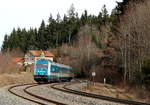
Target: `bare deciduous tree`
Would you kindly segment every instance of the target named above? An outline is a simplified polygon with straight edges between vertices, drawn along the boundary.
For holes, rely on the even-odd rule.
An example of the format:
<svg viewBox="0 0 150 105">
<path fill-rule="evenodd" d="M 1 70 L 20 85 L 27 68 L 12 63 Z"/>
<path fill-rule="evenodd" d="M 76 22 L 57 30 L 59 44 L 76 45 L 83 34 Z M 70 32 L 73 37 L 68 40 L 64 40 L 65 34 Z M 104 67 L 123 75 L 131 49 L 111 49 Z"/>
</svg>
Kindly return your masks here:
<svg viewBox="0 0 150 105">
<path fill-rule="evenodd" d="M 124 82 L 126 82 L 126 80 L 131 80 L 135 77 L 133 75 L 135 71 L 141 71 L 141 69 L 142 63 L 145 58 L 150 57 L 150 24 L 150 9 L 149 4 L 150 6 L 150 1 L 141 2 L 139 3 L 130 1 L 128 5 L 126 5 L 126 10 L 124 14 L 120 16 L 119 31 L 118 38 L 119 36 L 119 45 L 121 53 L 122 59 L 124 66 Z"/>
</svg>

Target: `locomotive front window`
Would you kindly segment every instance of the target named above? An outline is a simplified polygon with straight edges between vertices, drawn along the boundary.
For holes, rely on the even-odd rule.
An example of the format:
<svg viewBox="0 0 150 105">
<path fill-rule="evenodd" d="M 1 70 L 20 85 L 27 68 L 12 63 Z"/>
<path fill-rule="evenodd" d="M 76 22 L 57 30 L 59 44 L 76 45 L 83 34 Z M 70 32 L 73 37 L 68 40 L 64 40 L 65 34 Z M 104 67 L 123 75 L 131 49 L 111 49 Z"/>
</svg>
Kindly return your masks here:
<svg viewBox="0 0 150 105">
<path fill-rule="evenodd" d="M 39 68 L 48 68 L 48 64 L 36 64 L 36 67 Z"/>
</svg>

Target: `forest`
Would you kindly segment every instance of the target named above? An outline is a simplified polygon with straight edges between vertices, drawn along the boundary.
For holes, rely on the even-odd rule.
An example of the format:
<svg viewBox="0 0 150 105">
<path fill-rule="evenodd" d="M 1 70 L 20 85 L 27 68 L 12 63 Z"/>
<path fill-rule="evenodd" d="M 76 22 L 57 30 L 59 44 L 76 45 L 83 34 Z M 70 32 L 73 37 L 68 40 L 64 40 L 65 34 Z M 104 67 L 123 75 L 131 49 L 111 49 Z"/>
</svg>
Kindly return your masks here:
<svg viewBox="0 0 150 105">
<path fill-rule="evenodd" d="M 10 35 L 5 35 L 3 44 L 1 50 L 4 53 L 11 51 L 15 49 L 20 49 L 24 54 L 29 50 L 35 49 L 40 50 L 49 50 L 55 53 L 56 57 L 56 61 L 62 63 L 72 66 L 76 73 L 77 77 L 87 78 L 91 78 L 91 72 L 96 70 L 96 81 L 102 82 L 105 77 L 108 83 L 115 84 L 123 83 L 124 85 L 128 84 L 146 88 L 146 89 L 150 89 L 150 33 L 150 1 L 142 0 L 123 0 L 123 2 L 118 2 L 118 5 L 113 9 L 111 14 L 108 14 L 105 4 L 102 8 L 97 16 L 88 14 L 87 10 L 84 11 L 80 18 L 78 15 L 73 4 L 70 7 L 66 15 L 64 13 L 64 17 L 60 17 L 59 12 L 56 19 L 50 14 L 48 21 L 48 25 L 43 19 L 40 26 L 38 29 L 34 28 L 30 28 L 29 30 L 19 28 L 13 29 Z"/>
<path fill-rule="evenodd" d="M 107 22 L 111 21 L 111 18 L 108 13 L 105 4 L 102 9 L 98 16 L 90 15 L 89 16 L 87 11 L 86 9 L 80 18 L 79 19 L 78 14 L 75 10 L 73 3 L 67 13 L 67 16 L 65 13 L 63 18 L 61 18 L 58 12 L 57 17 L 58 18 L 54 19 L 51 13 L 50 16 L 48 20 L 48 24 L 45 24 L 44 20 L 43 19 L 40 26 L 38 29 L 34 28 L 36 29 L 31 28 L 30 30 L 26 30 L 25 28 L 21 29 L 20 28 L 16 29 L 13 29 L 10 35 L 5 35 L 4 41 L 2 47 L 2 51 L 9 50 L 7 49 L 11 50 L 17 48 L 21 49 L 21 51 L 25 52 L 32 49 L 39 49 L 46 50 L 50 48 L 55 48 L 60 46 L 65 43 L 69 44 L 71 45 L 77 38 L 77 34 L 80 28 L 81 27 L 87 24 L 92 25 L 99 27 Z"/>
</svg>

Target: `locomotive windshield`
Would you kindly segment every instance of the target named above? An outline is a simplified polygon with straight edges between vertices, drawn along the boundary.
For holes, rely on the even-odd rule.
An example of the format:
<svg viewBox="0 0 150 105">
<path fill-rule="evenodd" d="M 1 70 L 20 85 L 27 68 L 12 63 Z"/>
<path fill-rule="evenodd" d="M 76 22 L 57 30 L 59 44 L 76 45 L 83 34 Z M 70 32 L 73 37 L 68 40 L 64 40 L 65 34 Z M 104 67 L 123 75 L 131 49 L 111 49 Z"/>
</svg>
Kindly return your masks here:
<svg viewBox="0 0 150 105">
<path fill-rule="evenodd" d="M 40 59 L 42 60 L 37 60 L 36 63 L 36 68 L 48 68 L 48 61 L 46 60 Z"/>
<path fill-rule="evenodd" d="M 36 64 L 36 67 L 39 68 L 47 68 L 48 66 L 48 64 Z"/>
</svg>

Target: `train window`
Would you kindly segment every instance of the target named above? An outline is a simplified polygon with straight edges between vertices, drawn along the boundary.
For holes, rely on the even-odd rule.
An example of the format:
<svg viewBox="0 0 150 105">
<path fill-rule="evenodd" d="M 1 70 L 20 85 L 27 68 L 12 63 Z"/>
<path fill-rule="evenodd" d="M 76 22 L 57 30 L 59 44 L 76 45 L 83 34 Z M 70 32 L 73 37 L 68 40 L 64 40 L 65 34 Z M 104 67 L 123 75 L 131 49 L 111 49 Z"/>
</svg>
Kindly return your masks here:
<svg viewBox="0 0 150 105">
<path fill-rule="evenodd" d="M 52 68 L 51 72 L 55 72 L 55 68 Z"/>
<path fill-rule="evenodd" d="M 51 72 L 59 72 L 59 68 L 57 66 L 53 65 L 51 67 Z"/>
<path fill-rule="evenodd" d="M 56 65 L 51 65 L 51 72 L 66 73 L 68 73 L 66 74 L 71 73 L 70 69 L 62 66 Z"/>
<path fill-rule="evenodd" d="M 68 73 L 68 70 L 66 68 L 62 68 L 62 72 L 64 73 Z"/>
<path fill-rule="evenodd" d="M 62 73 L 65 73 L 64 70 L 65 69 L 61 67 L 60 70 Z"/>
<path fill-rule="evenodd" d="M 59 72 L 59 68 L 56 66 L 55 68 L 56 72 Z"/>
<path fill-rule="evenodd" d="M 60 71 L 63 73 L 65 73 L 63 68 L 60 68 Z"/>
</svg>

